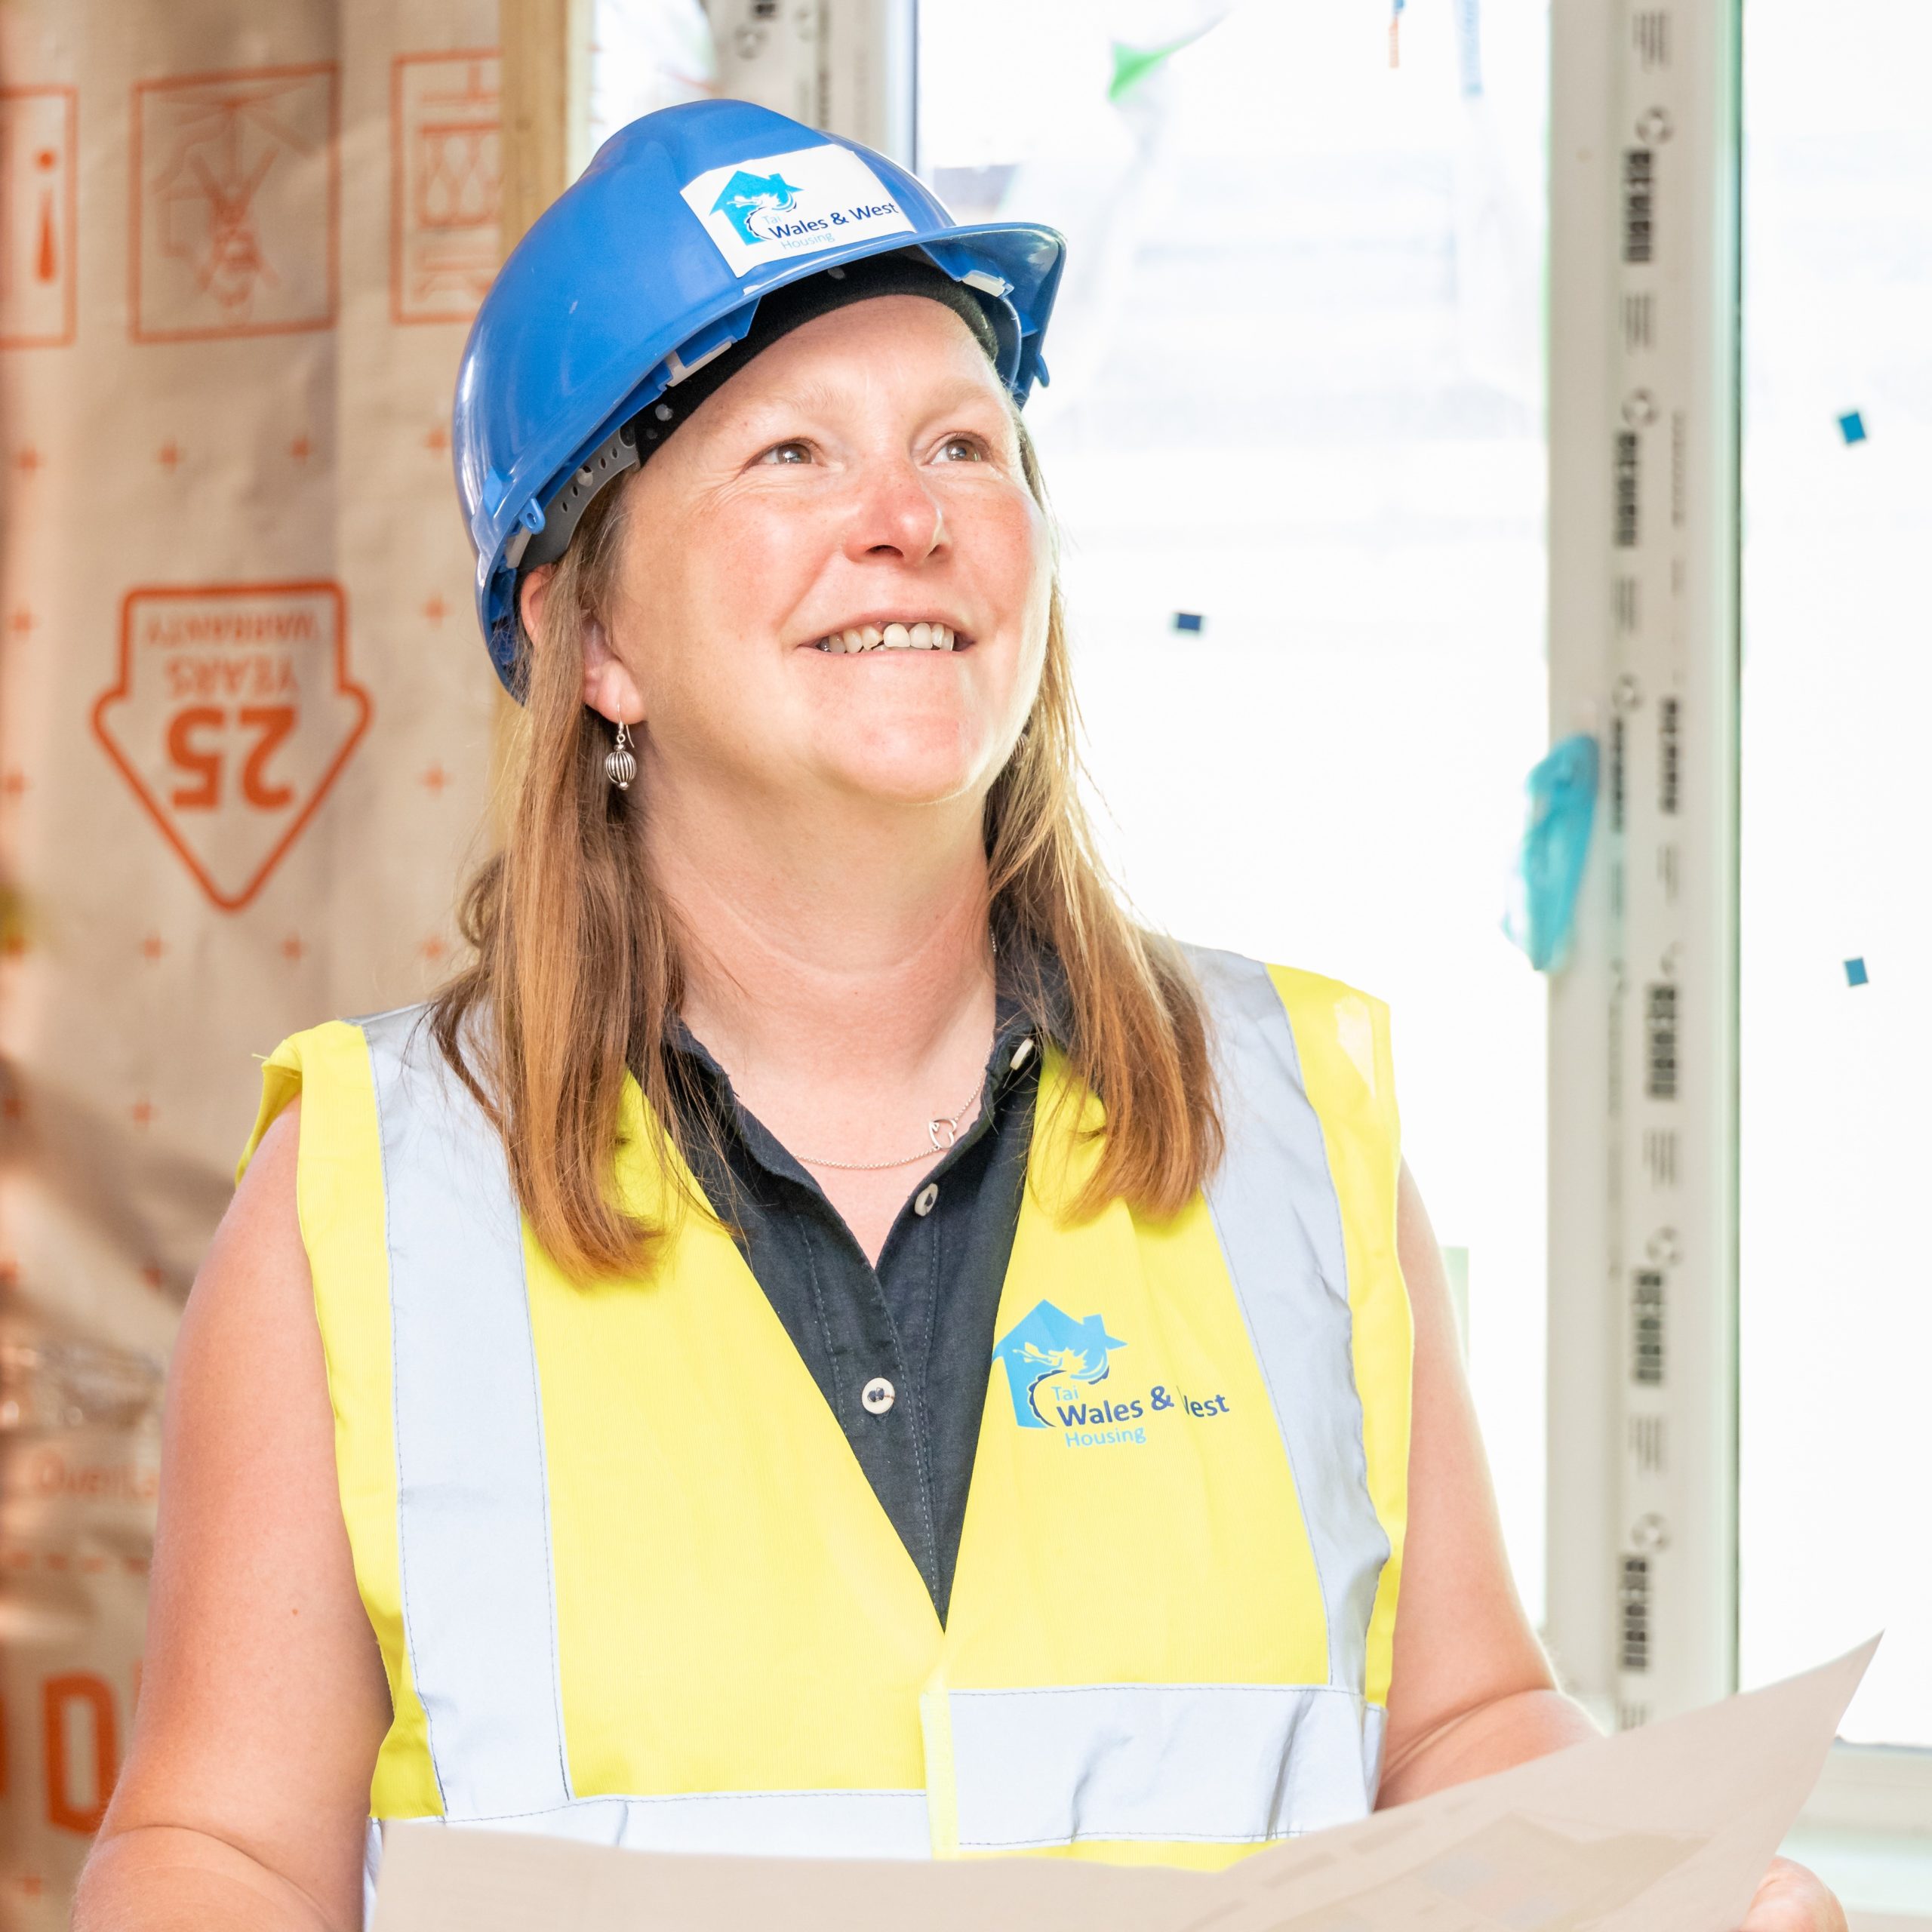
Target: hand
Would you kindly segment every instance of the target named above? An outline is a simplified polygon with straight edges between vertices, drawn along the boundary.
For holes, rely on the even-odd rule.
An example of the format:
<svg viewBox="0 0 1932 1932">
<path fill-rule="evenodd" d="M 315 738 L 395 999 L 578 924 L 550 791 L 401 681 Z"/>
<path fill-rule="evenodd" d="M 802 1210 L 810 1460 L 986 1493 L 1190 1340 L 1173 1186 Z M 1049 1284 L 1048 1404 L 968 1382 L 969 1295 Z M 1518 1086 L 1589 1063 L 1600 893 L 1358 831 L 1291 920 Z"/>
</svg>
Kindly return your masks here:
<svg viewBox="0 0 1932 1932">
<path fill-rule="evenodd" d="M 1777 1856 L 1759 1886 L 1743 1918 L 1740 1932 L 1847 1932 L 1846 1915 L 1837 1897 L 1810 1869 Z"/>
</svg>

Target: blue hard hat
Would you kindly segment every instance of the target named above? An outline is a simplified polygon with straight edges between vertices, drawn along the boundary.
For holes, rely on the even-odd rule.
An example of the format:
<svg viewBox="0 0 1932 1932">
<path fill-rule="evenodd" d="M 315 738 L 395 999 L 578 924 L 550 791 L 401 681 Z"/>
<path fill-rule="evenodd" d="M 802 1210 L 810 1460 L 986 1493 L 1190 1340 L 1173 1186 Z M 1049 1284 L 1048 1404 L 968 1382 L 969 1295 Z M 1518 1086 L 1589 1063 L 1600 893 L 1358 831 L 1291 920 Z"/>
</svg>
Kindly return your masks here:
<svg viewBox="0 0 1932 1932">
<path fill-rule="evenodd" d="M 459 368 L 451 438 L 457 485 L 477 559 L 477 612 L 500 678 L 520 697 L 517 571 L 561 550 L 595 491 L 638 460 L 630 426 L 654 400 L 748 334 L 763 294 L 844 262 L 901 251 L 922 258 L 975 294 L 994 328 L 999 376 L 1019 402 L 1047 375 L 1041 346 L 1061 272 L 1064 241 L 1053 229 L 1024 223 L 960 225 L 917 177 L 880 154 L 746 102 L 712 100 L 666 108 L 629 124 L 605 143 L 582 177 L 547 209 L 509 256 L 476 314 Z"/>
</svg>

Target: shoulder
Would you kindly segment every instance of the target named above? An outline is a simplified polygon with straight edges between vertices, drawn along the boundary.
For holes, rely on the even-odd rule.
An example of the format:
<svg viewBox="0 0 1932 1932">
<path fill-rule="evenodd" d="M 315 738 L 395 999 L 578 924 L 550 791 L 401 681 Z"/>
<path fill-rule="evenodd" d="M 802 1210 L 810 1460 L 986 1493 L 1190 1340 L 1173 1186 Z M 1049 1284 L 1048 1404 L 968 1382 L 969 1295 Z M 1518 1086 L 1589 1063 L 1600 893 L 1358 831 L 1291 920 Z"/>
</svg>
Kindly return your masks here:
<svg viewBox="0 0 1932 1932">
<path fill-rule="evenodd" d="M 1179 949 L 1193 971 L 1210 1006 L 1220 1011 L 1266 1014 L 1278 1005 L 1299 1029 L 1303 1024 L 1320 1025 L 1327 1030 L 1361 1029 L 1386 1031 L 1388 1008 L 1374 995 L 1345 981 L 1301 968 L 1253 958 L 1229 951 L 1181 942 Z"/>
<path fill-rule="evenodd" d="M 382 1050 L 405 1058 L 426 1032 L 433 1008 L 429 1003 L 420 1003 L 377 1014 L 326 1022 L 286 1036 L 261 1063 L 261 1088 L 255 1121 L 238 1158 L 235 1171 L 238 1184 L 266 1148 L 272 1130 L 296 1101 L 306 1098 L 311 1117 L 323 1114 L 333 1119 L 339 1107 L 374 1092 L 373 1054 Z M 294 1139 L 292 1121 L 287 1138 Z"/>
<path fill-rule="evenodd" d="M 1396 1132 L 1389 1010 L 1383 1000 L 1345 981 L 1301 968 L 1210 948 L 1184 944 L 1181 949 L 1200 983 L 1227 1069 L 1239 1080 L 1242 1065 L 1251 1058 L 1264 1067 L 1284 1057 L 1292 1060 L 1296 1081 L 1324 1116 L 1349 1115 L 1372 1120 L 1392 1139 Z"/>
</svg>

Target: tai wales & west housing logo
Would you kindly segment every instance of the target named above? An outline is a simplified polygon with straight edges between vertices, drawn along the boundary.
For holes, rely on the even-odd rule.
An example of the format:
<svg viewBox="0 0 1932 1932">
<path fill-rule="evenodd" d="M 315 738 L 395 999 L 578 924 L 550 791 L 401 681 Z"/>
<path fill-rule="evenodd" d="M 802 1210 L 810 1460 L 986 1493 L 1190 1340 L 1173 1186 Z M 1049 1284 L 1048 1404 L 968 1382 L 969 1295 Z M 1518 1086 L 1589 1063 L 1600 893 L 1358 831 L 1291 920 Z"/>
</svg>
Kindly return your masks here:
<svg viewBox="0 0 1932 1932">
<path fill-rule="evenodd" d="M 768 232 L 752 228 L 754 217 L 783 213 L 795 207 L 798 190 L 777 172 L 761 177 L 740 169 L 731 177 L 713 205 L 713 211 L 724 213 L 745 244 L 751 245 L 771 238 Z"/>
<path fill-rule="evenodd" d="M 733 274 L 742 278 L 789 257 L 850 247 L 890 235 L 912 233 L 913 224 L 896 197 L 858 153 L 834 140 L 771 155 L 747 156 L 700 175 L 682 188 L 681 195 Z"/>
<path fill-rule="evenodd" d="M 1195 1399 L 1157 1383 L 1141 1398 L 1088 1400 L 1088 1386 L 1109 1380 L 1112 1352 L 1127 1344 L 1109 1334 L 1102 1316 L 1072 1317 L 1044 1300 L 995 1343 L 993 1359 L 1004 1363 L 1017 1424 L 1027 1429 L 1062 1428 L 1069 1447 L 1089 1447 L 1118 1443 L 1146 1444 L 1147 1420 L 1152 1417 L 1180 1411 L 1205 1420 L 1229 1413 L 1225 1395 Z"/>
</svg>

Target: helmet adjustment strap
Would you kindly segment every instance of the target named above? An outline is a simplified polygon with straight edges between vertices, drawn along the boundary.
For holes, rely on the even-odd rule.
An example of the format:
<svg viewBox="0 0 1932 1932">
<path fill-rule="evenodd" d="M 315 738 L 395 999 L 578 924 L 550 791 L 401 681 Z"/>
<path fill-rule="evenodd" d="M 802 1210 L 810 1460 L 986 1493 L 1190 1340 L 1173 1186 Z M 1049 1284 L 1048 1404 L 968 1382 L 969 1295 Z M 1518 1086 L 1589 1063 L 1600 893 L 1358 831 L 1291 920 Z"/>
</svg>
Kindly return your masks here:
<svg viewBox="0 0 1932 1932">
<path fill-rule="evenodd" d="M 641 463 L 637 445 L 641 417 L 634 417 L 617 427 L 569 478 L 561 491 L 542 509 L 540 525 L 534 534 L 521 527 L 505 548 L 504 561 L 513 570 L 555 562 L 563 555 L 584 512 L 594 497 L 607 485 Z"/>
</svg>

